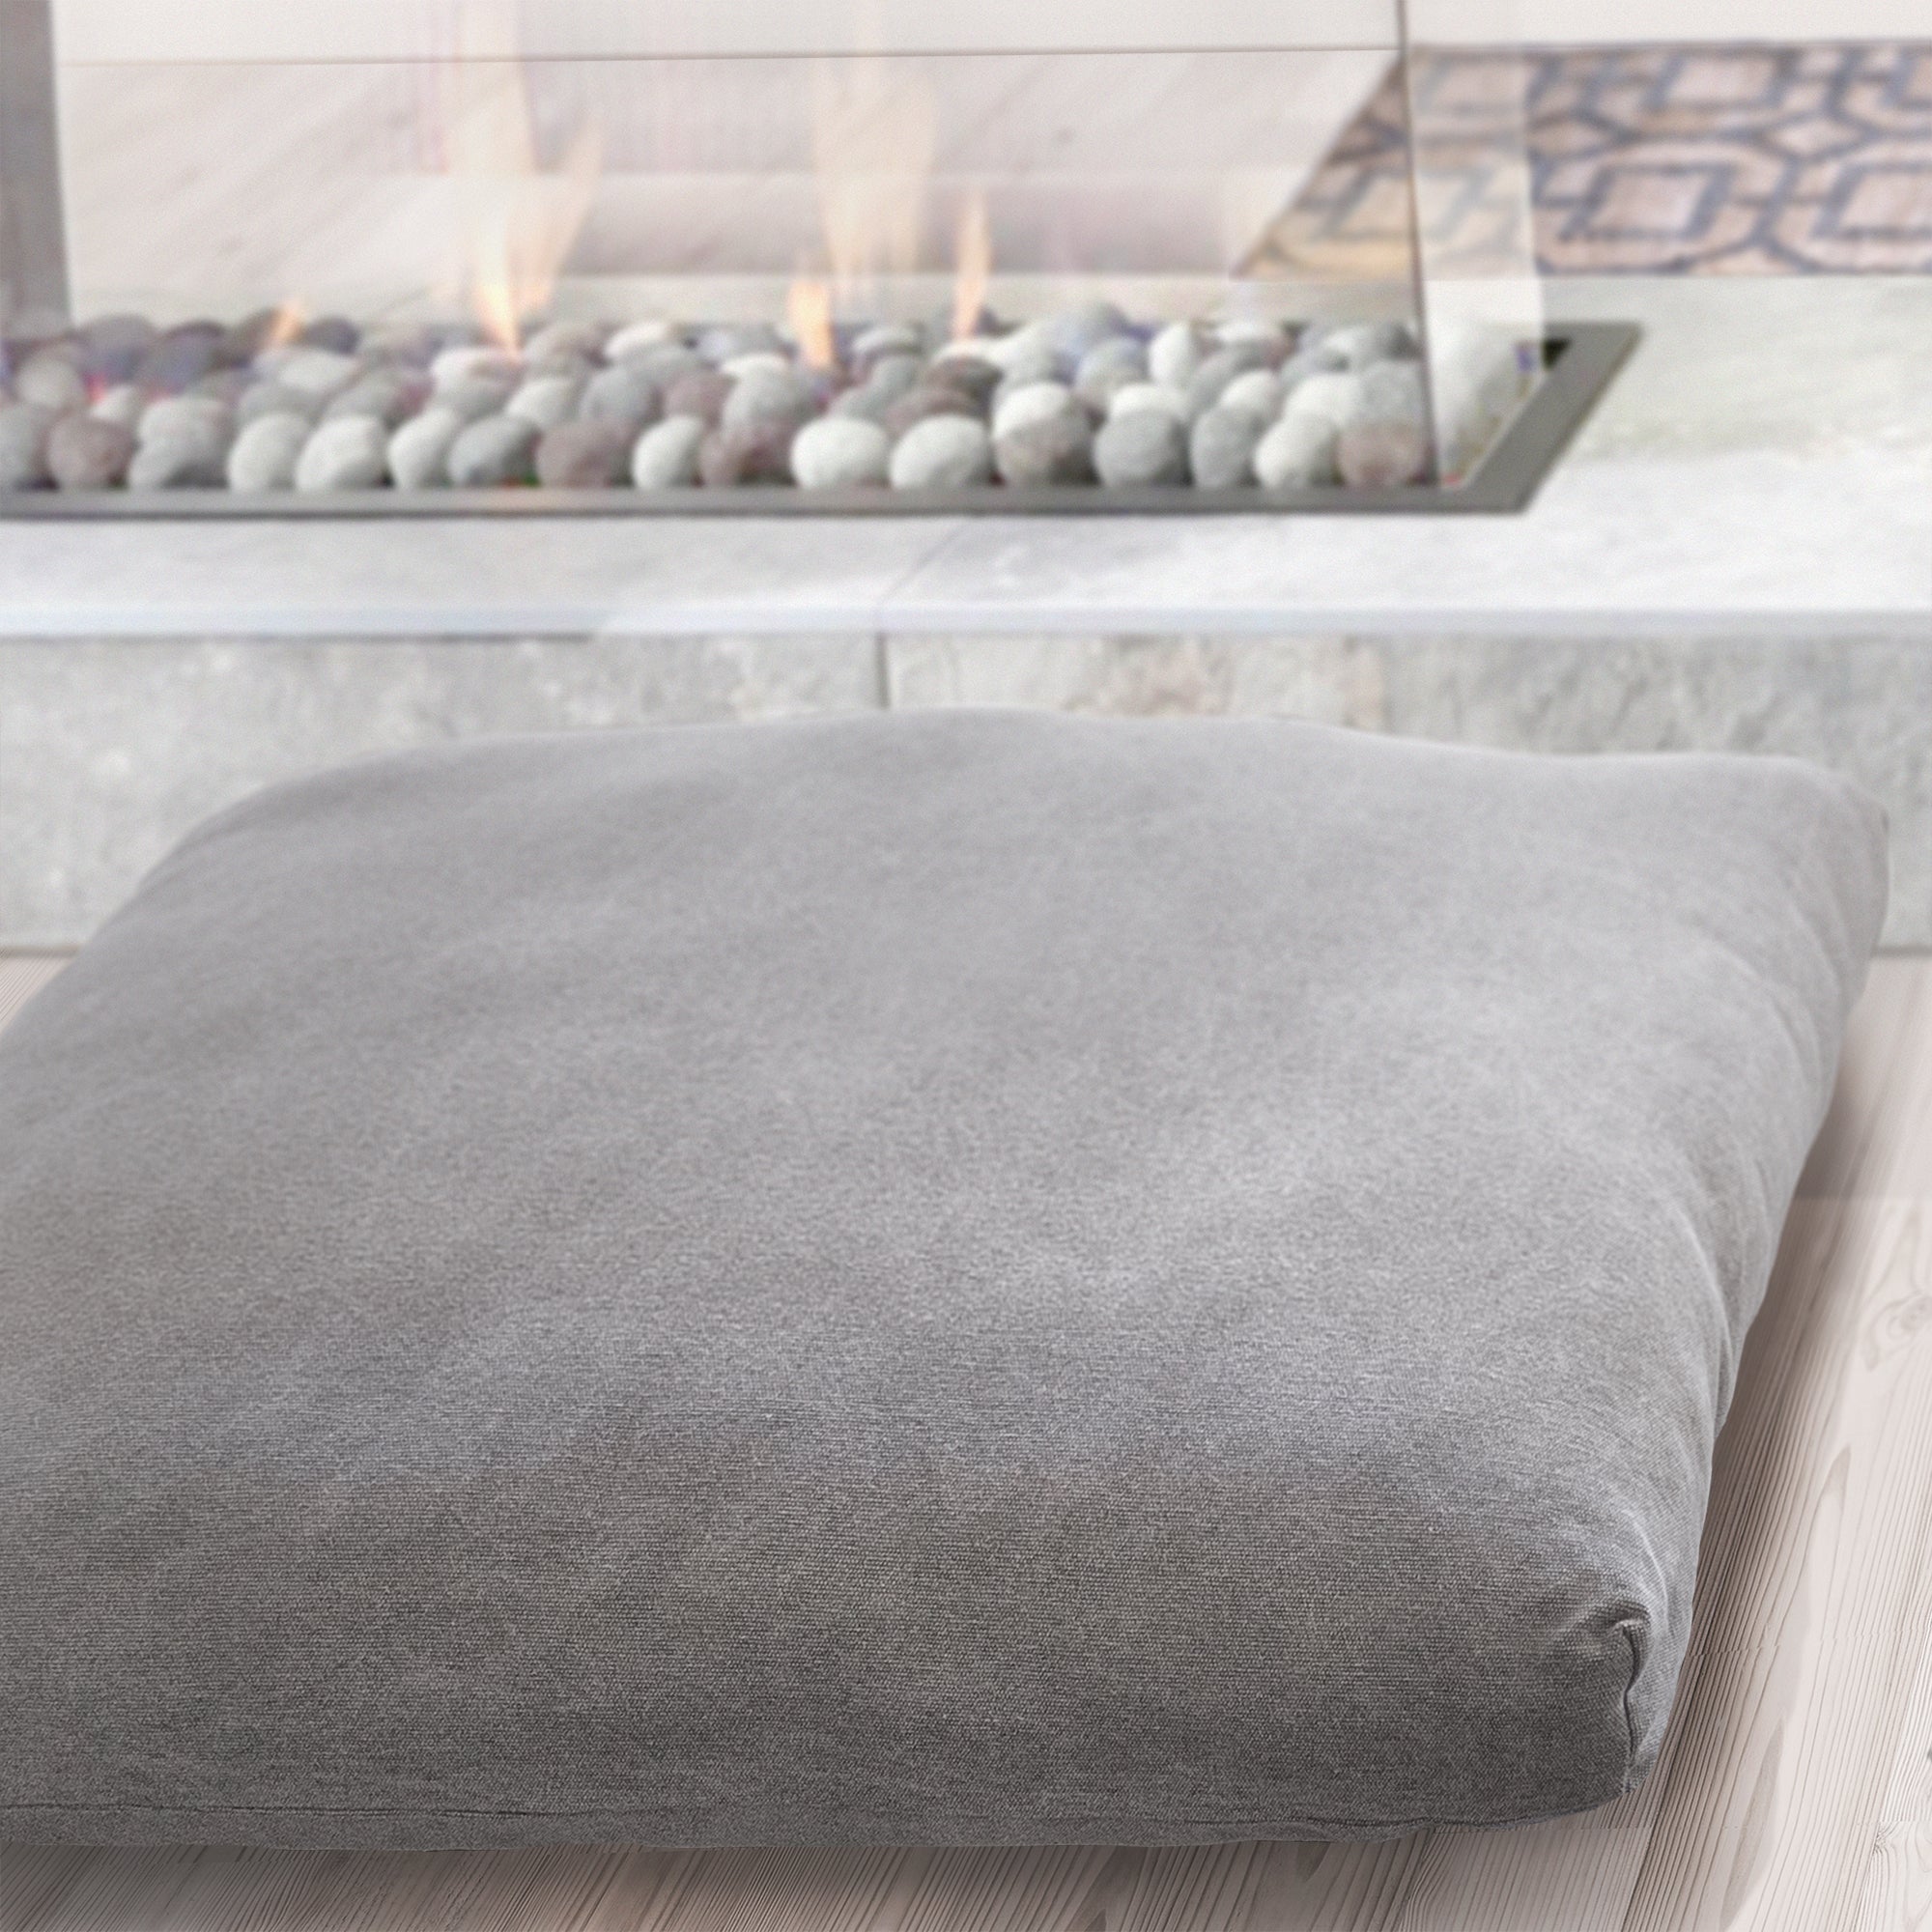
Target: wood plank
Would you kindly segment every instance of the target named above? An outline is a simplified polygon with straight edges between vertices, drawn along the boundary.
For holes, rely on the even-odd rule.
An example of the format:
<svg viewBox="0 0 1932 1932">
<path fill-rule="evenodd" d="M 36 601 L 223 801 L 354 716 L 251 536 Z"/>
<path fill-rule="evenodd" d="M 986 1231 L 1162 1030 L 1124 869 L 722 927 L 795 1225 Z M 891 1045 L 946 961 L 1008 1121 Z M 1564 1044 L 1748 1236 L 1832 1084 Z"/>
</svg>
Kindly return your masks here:
<svg viewBox="0 0 1932 1932">
<path fill-rule="evenodd" d="M 41 987 L 51 980 L 65 965 L 70 955 L 63 953 L 45 954 L 0 954 L 0 1028 L 4 1028 Z"/>
<path fill-rule="evenodd" d="M 1874 959 L 1864 995 L 1852 1020 L 1832 1107 L 1799 1185 L 1800 1197 L 1842 1197 L 1853 1194 L 1932 1197 L 1932 962 L 1923 954 L 1893 954 Z"/>
<path fill-rule="evenodd" d="M 1932 1923 L 1932 1821 L 1884 1826 L 1873 1850 L 1855 1932 L 1924 1932 Z"/>
<path fill-rule="evenodd" d="M 1923 1646 L 1912 1606 L 1932 1553 L 1932 1202 L 1877 1199 L 1798 1204 L 1779 1266 L 1800 1279 L 1753 1333 L 1759 1373 L 1745 1382 L 1720 1453 L 1725 1471 L 1706 1544 L 1707 1586 L 1700 1594 L 1685 1723 L 1627 1922 L 1634 1932 L 1710 1926 L 1802 1932 L 1848 1924 L 1855 1911 L 1895 1743 Z"/>
</svg>

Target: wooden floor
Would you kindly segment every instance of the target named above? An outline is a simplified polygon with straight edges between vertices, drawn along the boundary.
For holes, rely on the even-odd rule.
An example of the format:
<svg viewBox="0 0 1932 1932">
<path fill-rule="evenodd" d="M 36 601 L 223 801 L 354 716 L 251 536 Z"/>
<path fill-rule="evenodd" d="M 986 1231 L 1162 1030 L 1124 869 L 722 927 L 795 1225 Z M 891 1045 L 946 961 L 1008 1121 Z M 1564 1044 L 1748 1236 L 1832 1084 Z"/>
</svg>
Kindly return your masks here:
<svg viewBox="0 0 1932 1932">
<path fill-rule="evenodd" d="M 6 1848 L 0 1855 L 0 1923 L 5 1932 L 1932 1932 L 1932 958 L 1894 955 L 1879 960 L 1853 1028 L 1835 1106 L 1803 1181 L 1764 1311 L 1752 1331 L 1719 1453 L 1690 1653 L 1661 1766 L 1642 1791 L 1593 1815 L 1519 1832 L 1432 1833 L 1377 1845 L 1272 1843 L 1151 1852 L 1133 1849 L 692 1853 L 592 1849 L 506 1854 L 286 1854 L 194 1848 L 124 1852 Z M 0 959 L 0 1023 L 59 963 Z"/>
</svg>

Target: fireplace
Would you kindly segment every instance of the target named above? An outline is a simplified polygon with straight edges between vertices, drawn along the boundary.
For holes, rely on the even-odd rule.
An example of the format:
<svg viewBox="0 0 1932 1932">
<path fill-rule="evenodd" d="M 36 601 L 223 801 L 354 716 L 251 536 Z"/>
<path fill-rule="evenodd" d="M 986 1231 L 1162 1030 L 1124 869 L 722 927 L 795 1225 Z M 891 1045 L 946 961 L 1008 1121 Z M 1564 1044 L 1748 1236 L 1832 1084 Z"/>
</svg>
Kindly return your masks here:
<svg viewBox="0 0 1932 1932">
<path fill-rule="evenodd" d="M 1531 245 L 1520 69 L 1508 55 L 1456 44 L 1391 0 L 1094 9 L 1069 0 L 958 8 L 745 0 L 721 8 L 340 0 L 143 10 L 128 0 L 2 0 L 11 54 L 0 86 L 0 236 L 6 397 L 0 405 L 0 515 L 159 516 L 1513 509 L 1525 502 L 1633 336 L 1613 324 L 1545 330 Z M 1329 222 L 1311 185 L 1366 100 L 1396 88 L 1405 152 L 1377 222 Z"/>
</svg>

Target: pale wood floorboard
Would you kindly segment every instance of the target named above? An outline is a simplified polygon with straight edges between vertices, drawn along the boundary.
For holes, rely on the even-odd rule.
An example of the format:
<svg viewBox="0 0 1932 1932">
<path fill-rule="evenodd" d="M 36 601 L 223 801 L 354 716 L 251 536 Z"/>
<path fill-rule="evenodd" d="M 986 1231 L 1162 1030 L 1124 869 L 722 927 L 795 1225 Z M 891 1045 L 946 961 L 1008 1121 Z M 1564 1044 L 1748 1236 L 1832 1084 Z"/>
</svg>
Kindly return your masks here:
<svg viewBox="0 0 1932 1932">
<path fill-rule="evenodd" d="M 1765 1307 L 1743 1354 L 1732 1411 L 1719 1443 L 1690 1651 L 1659 1770 L 1643 1790 L 1593 1815 L 1510 1833 L 1438 1833 L 1378 1844 L 1255 1844 L 1151 1851 L 1125 1849 L 668 1852 L 580 1848 L 491 1854 L 380 1854 L 7 1848 L 0 1871 L 0 1925 L 8 1932 L 1932 1932 L 1932 958 L 1881 958 L 1852 1028 L 1834 1105 L 1801 1186 Z M 0 958 L 0 1025 L 59 969 L 59 959 Z"/>
</svg>

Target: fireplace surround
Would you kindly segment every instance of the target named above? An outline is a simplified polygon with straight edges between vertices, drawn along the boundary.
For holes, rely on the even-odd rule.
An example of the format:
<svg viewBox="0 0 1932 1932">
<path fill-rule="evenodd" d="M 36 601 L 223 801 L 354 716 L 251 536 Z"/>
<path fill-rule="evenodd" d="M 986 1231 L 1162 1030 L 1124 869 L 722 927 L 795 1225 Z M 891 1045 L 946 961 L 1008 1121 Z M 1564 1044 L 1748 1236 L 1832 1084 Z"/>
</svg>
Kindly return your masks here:
<svg viewBox="0 0 1932 1932">
<path fill-rule="evenodd" d="M 120 0 L 4 0 L 12 48 L 0 106 L 9 185 L 0 234 L 6 399 L 0 406 L 0 514 L 57 517 L 537 513 L 1520 509 L 1634 339 L 1616 324 L 1546 328 L 1532 252 L 1519 64 L 1459 45 L 1429 4 L 1259 7 L 1246 0 L 1100 14 L 1071 0 L 956 13 L 899 5 L 621 9 L 585 0 L 278 8 L 270 20 L 219 3 L 164 26 Z M 1329 145 L 1392 71 L 1402 84 L 1406 165 L 1373 220 L 1341 239 L 1292 215 Z"/>
</svg>

